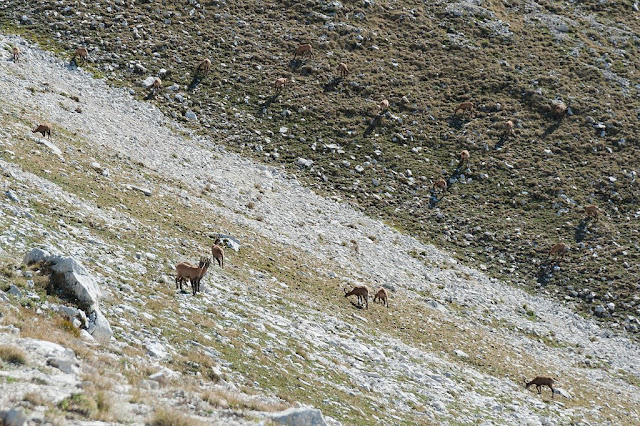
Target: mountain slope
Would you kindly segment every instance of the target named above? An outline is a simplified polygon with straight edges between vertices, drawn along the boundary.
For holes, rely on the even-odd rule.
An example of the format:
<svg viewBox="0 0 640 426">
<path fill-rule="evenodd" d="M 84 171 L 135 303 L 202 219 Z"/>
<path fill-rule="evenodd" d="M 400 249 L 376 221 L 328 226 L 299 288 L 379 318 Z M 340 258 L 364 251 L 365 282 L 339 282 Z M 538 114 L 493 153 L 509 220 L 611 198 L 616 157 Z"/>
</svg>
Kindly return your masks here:
<svg viewBox="0 0 640 426">
<path fill-rule="evenodd" d="M 166 414 L 153 408 L 165 406 L 191 417 L 192 421 L 249 423 L 264 419 L 263 410 L 276 411 L 299 402 L 320 408 L 325 415 L 346 424 L 472 423 L 490 419 L 499 423 L 638 422 L 638 345 L 544 297 L 529 294 L 462 265 L 448 255 L 361 213 L 352 207 L 309 191 L 284 169 L 268 167 L 226 151 L 212 139 L 195 135 L 148 104 L 135 100 L 126 90 L 114 89 L 16 37 L 2 36 L 2 45 L 23 45 L 21 63 L 0 62 L 3 191 L 8 199 L 2 206 L 2 291 L 15 284 L 26 296 L 1 303 L 2 345 L 17 345 L 27 352 L 25 367 L 2 362 L 2 408 L 23 404 L 29 413 L 46 418 L 142 422 Z M 102 310 L 114 329 L 112 344 L 99 348 L 82 340 L 51 306 L 67 303 L 45 293 L 48 277 L 39 269 L 20 264 L 25 253 L 36 244 L 54 248 L 81 261 L 98 280 L 104 294 Z M 211 268 L 204 280 L 205 292 L 195 297 L 175 292 L 172 275 L 175 263 L 208 254 L 211 238 L 221 232 L 242 242 L 238 253 L 228 249 L 225 269 Z M 53 341 L 74 350 L 83 371 L 72 377 L 89 381 L 75 393 L 62 386 L 25 337 Z M 368 310 L 359 310 L 343 296 L 343 288 L 354 283 L 390 288 L 390 309 L 372 303 Z M 522 378 L 549 373 L 573 399 L 541 397 L 523 389 Z M 30 132 L 44 117 L 56 124 L 51 142 L 61 151 L 57 153 Z M 49 386 L 58 391 L 50 400 L 36 400 L 25 392 Z M 149 375 L 161 371 L 165 378 L 155 386 Z M 33 378 L 24 371 L 41 371 L 47 378 Z"/>
<path fill-rule="evenodd" d="M 140 86 L 142 79 L 161 74 L 166 89 L 152 101 L 162 110 L 245 155 L 283 164 L 316 190 L 356 201 L 366 212 L 455 253 L 455 257 L 470 265 L 483 264 L 489 274 L 574 303 L 577 310 L 597 315 L 635 334 L 639 312 L 637 269 L 640 256 L 638 206 L 638 56 L 637 6 L 634 2 L 463 1 L 457 2 L 293 1 L 81 2 L 6 1 L 0 10 L 2 24 L 42 42 L 67 57 L 81 44 L 90 48 L 89 68 L 116 84 L 131 88 L 140 99 L 148 95 Z M 547 250 L 558 241 L 571 246 L 567 261 L 557 267 L 546 259 Z M 550 117 L 548 104 L 558 98 L 568 105 L 571 113 L 559 122 Z M 213 59 L 212 73 L 201 81 L 194 81 L 193 69 L 205 56 Z M 469 119 L 452 115 L 457 103 L 474 100 L 477 112 Z M 433 197 L 430 184 L 441 176 L 449 180 L 449 191 L 443 199 Z M 300 43 L 312 43 L 316 55 L 298 62 L 291 59 Z M 272 97 L 272 82 L 283 75 L 292 81 L 281 97 Z M 472 152 L 469 170 L 456 170 L 457 157 L 462 148 Z M 595 203 L 602 213 L 599 222 L 585 220 L 584 206 Z M 508 118 L 516 122 L 516 136 L 503 139 L 501 125 Z M 334 70 L 340 61 L 348 63 L 352 73 L 341 81 Z M 391 100 L 391 114 L 381 118 L 376 107 L 383 98 Z M 616 308 L 610 312 L 601 308 L 612 302 Z"/>
</svg>

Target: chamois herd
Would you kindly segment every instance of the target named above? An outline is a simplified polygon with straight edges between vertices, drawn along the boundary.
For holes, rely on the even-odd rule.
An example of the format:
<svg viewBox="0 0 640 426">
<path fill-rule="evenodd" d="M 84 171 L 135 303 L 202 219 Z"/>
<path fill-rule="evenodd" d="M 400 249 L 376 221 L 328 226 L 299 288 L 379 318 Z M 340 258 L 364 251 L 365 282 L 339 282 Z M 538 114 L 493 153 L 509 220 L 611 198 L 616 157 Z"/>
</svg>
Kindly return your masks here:
<svg viewBox="0 0 640 426">
<path fill-rule="evenodd" d="M 200 291 L 200 284 L 214 258 L 220 267 L 224 268 L 224 251 L 221 239 L 217 238 L 211 248 L 212 257 L 201 257 L 197 265 L 185 261 L 176 265 L 176 276 L 175 281 L 176 289 L 183 290 L 183 285 L 189 282 L 193 295 Z M 350 290 L 344 289 L 345 298 L 352 296 L 357 296 L 357 306 L 368 310 L 369 290 L 366 286 L 356 285 Z M 538 376 L 529 382 L 525 381 L 525 386 L 527 390 L 531 385 L 535 385 L 540 395 L 542 386 L 548 386 L 552 392 L 552 399 L 555 392 L 553 388 L 554 379 L 548 377 Z M 472 117 L 475 105 L 470 101 L 465 101 L 458 104 L 453 113 L 454 118 L 460 113 L 464 116 Z M 567 113 L 567 105 L 559 101 L 553 101 L 549 108 L 552 117 L 560 119 Z M 557 243 L 548 250 L 548 257 L 555 255 L 557 259 L 563 259 L 570 247 L 563 243 Z M 313 57 L 314 53 L 311 44 L 302 44 L 295 50 L 294 59 L 308 57 Z M 76 49 L 72 59 L 73 64 L 85 63 L 88 59 L 88 51 L 86 47 L 82 46 Z M 195 76 L 205 76 L 210 72 L 211 60 L 207 58 L 201 61 L 195 68 Z M 373 296 L 373 302 L 378 302 L 388 308 L 388 294 L 386 288 L 380 287 Z M 289 85 L 289 78 L 279 77 L 274 81 L 273 86 L 276 97 Z M 445 193 L 448 189 L 447 179 L 441 178 L 433 182 L 432 189 L 433 193 Z M 48 123 L 41 123 L 32 131 L 51 138 L 52 125 Z M 594 205 L 587 205 L 584 210 L 586 217 L 590 219 L 599 220 L 599 208 Z M 511 119 L 502 123 L 504 131 L 502 137 L 515 136 L 514 123 Z M 469 166 L 470 153 L 467 149 L 460 151 L 458 169 Z M 156 76 L 149 87 L 153 96 L 162 89 L 162 80 Z M 337 73 L 340 78 L 346 77 L 350 72 L 347 63 L 340 62 L 337 67 Z M 381 116 L 389 110 L 390 104 L 389 99 L 383 99 L 378 105 Z M 19 62 L 21 51 L 18 46 L 13 46 L 11 50 L 13 62 Z"/>
</svg>

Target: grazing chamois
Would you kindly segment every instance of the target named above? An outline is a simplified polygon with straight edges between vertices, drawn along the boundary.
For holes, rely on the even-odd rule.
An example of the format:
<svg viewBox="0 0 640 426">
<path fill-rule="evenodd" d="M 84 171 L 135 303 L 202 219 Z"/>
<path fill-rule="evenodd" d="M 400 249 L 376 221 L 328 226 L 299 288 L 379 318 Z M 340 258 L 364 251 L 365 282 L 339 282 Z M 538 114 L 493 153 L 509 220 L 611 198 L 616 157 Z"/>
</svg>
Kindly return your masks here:
<svg viewBox="0 0 640 426">
<path fill-rule="evenodd" d="M 36 127 L 32 132 L 32 133 L 36 133 L 37 132 L 41 133 L 43 137 L 45 137 L 45 133 L 50 139 L 51 135 L 51 131 L 52 127 L 51 124 L 47 123 L 42 123 Z"/>
<path fill-rule="evenodd" d="M 541 386 L 547 386 L 551 389 L 552 393 L 552 399 L 555 392 L 553 388 L 554 379 L 548 377 L 540 376 L 536 376 L 532 381 L 528 382 L 524 378 L 525 384 L 525 388 L 528 389 L 531 385 L 535 385 L 538 391 L 538 394 L 541 394 Z"/>
<path fill-rule="evenodd" d="M 347 298 L 352 295 L 357 295 L 358 306 L 362 305 L 363 300 L 365 304 L 367 310 L 368 308 L 368 299 L 369 291 L 366 286 L 354 286 L 351 291 L 347 291 L 347 289 L 344 289 L 345 295 Z"/>
</svg>

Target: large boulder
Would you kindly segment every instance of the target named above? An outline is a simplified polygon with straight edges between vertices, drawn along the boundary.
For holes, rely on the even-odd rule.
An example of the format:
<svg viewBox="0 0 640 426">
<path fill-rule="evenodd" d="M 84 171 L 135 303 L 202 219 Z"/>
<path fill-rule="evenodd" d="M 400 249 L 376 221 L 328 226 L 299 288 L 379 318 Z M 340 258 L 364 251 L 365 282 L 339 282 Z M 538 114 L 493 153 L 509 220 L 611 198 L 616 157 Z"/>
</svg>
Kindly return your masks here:
<svg viewBox="0 0 640 426">
<path fill-rule="evenodd" d="M 301 407 L 299 408 L 292 408 L 279 412 L 269 414 L 269 418 L 276 423 L 293 426 L 326 426 L 321 410 L 309 407 Z"/>
<path fill-rule="evenodd" d="M 90 275 L 84 266 L 74 259 L 70 257 L 64 257 L 54 256 L 50 261 L 53 271 L 64 275 L 64 281 L 67 291 L 69 291 L 77 298 L 81 305 L 85 305 L 89 307 L 97 307 L 98 300 L 102 296 L 95 278 Z"/>
<path fill-rule="evenodd" d="M 51 249 L 33 248 L 25 257 L 24 262 L 28 264 L 40 262 L 50 264 L 53 274 L 50 280 L 55 292 L 59 292 L 77 304 L 79 308 L 87 312 L 88 318 L 85 325 L 88 331 L 98 343 L 107 344 L 113 334 L 109 322 L 100 312 L 98 303 L 101 296 L 101 292 L 96 280 L 79 261 L 71 257 L 65 257 Z"/>
<path fill-rule="evenodd" d="M 0 411 L 0 424 L 7 426 L 22 426 L 26 424 L 26 416 L 22 408 L 13 408 L 6 411 Z"/>
</svg>

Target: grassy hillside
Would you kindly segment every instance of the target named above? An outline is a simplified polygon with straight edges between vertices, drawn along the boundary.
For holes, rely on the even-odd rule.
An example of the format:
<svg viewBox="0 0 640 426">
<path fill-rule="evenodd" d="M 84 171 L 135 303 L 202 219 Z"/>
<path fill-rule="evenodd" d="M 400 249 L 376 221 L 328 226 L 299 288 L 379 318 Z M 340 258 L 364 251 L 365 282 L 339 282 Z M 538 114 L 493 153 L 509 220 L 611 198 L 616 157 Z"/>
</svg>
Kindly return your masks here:
<svg viewBox="0 0 640 426">
<path fill-rule="evenodd" d="M 30 37 L 68 57 L 81 43 L 90 49 L 90 69 L 114 83 L 133 88 L 141 99 L 149 95 L 139 82 L 165 68 L 164 90 L 151 102 L 180 118 L 190 109 L 199 117 L 191 125 L 234 149 L 267 161 L 284 163 L 319 191 L 352 200 L 371 215 L 382 217 L 397 227 L 455 252 L 459 259 L 534 290 L 558 295 L 586 312 L 614 301 L 613 319 L 633 332 L 639 329 L 628 321 L 628 315 L 638 316 L 639 219 L 637 169 L 640 102 L 638 98 L 638 27 L 632 2 L 583 2 L 576 5 L 553 2 L 491 1 L 464 3 L 401 1 L 176 2 L 158 1 L 74 2 L 63 0 L 54 4 L 41 0 L 32 2 L 6 1 L 0 10 L 3 27 Z M 206 56 L 213 60 L 212 72 L 189 91 L 195 65 Z M 572 247 L 563 263 L 548 262 L 546 252 L 557 241 Z M 556 98 L 568 104 L 571 112 L 561 121 L 551 118 L 547 106 Z M 434 198 L 430 190 L 432 180 L 454 177 L 445 196 Z M 477 109 L 471 117 L 453 116 L 457 103 L 472 99 Z M 315 56 L 292 62 L 296 46 L 311 42 Z M 280 97 L 273 97 L 272 81 L 287 76 L 292 82 Z M 456 170 L 458 153 L 465 148 L 471 152 L 470 170 Z M 594 202 L 601 210 L 600 221 L 586 220 L 582 207 Z M 516 123 L 516 135 L 505 139 L 498 125 L 509 118 Z M 352 73 L 340 81 L 334 69 L 340 61 L 348 63 Z M 391 102 L 390 114 L 379 116 L 376 105 L 385 98 Z M 299 157 L 314 160 L 310 168 L 296 164 Z"/>
</svg>

